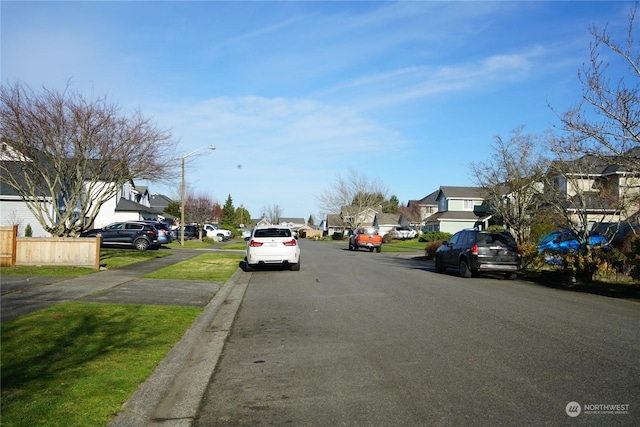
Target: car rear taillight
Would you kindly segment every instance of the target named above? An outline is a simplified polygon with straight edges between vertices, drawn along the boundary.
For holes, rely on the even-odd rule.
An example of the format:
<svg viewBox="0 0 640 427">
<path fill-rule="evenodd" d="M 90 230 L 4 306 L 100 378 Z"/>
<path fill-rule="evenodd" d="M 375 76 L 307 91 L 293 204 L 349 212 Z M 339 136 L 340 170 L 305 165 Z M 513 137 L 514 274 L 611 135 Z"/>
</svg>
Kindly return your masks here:
<svg viewBox="0 0 640 427">
<path fill-rule="evenodd" d="M 297 243 L 295 239 L 291 239 L 293 240 L 283 242 L 285 246 L 296 246 Z"/>
<path fill-rule="evenodd" d="M 156 230 L 147 230 L 147 234 L 151 235 L 156 236 L 158 235 L 158 231 Z"/>
<path fill-rule="evenodd" d="M 259 247 L 263 245 L 263 244 L 264 243 L 260 242 L 254 240 L 251 240 L 249 244 L 250 247 Z"/>
<path fill-rule="evenodd" d="M 478 246 L 477 244 L 473 244 L 471 248 L 471 251 L 472 255 L 478 255 Z"/>
</svg>

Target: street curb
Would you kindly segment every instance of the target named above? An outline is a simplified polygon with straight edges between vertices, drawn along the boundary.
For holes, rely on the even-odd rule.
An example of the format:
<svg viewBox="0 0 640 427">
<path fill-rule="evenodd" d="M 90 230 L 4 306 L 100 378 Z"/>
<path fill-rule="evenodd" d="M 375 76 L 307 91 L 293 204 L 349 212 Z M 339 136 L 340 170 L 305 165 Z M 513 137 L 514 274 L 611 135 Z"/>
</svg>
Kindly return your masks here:
<svg viewBox="0 0 640 427">
<path fill-rule="evenodd" d="M 194 420 L 210 379 L 213 374 L 250 279 L 251 275 L 238 269 L 220 289 L 179 341 L 159 364 L 149 378 L 142 383 L 133 395 L 123 406 L 120 413 L 107 425 L 111 427 L 155 426 L 184 427 L 190 426 Z"/>
</svg>

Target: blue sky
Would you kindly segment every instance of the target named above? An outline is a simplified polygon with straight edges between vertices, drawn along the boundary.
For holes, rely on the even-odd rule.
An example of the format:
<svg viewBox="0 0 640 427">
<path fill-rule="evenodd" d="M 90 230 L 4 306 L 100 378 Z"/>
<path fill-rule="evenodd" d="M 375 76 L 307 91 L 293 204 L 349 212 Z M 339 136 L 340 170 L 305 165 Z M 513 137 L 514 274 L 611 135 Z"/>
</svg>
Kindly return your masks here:
<svg viewBox="0 0 640 427">
<path fill-rule="evenodd" d="M 70 79 L 72 89 L 87 95 L 105 95 L 127 110 L 139 109 L 162 128 L 171 129 L 182 155 L 212 143 L 217 150 L 197 156 L 186 170 L 186 181 L 195 194 L 205 194 L 223 204 L 230 193 L 236 207 L 243 205 L 256 218 L 266 206 L 279 205 L 285 217 L 318 217 L 322 212 L 316 197 L 350 169 L 381 182 L 403 203 L 421 198 L 442 186 L 474 185 L 467 164 L 486 159 L 495 135 L 506 136 L 521 124 L 527 133 L 539 133 L 559 123 L 549 104 L 561 112 L 580 99 L 581 91 L 576 72 L 589 57 L 590 25 L 605 27 L 621 42 L 625 34 L 630 2 L 465 2 L 459 1 L 337 2 L 174 2 L 21 2 L 1 1 L 1 83 L 20 81 L 34 87 L 64 88 Z M 173 186 L 136 182 L 173 197 L 178 195 L 179 181 Z"/>
</svg>

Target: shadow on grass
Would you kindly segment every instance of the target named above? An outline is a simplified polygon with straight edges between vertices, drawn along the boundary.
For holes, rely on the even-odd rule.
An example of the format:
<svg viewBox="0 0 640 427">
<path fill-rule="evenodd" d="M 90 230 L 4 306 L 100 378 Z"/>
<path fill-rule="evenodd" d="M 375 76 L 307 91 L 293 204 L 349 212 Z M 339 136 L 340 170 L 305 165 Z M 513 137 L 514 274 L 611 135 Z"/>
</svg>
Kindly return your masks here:
<svg viewBox="0 0 640 427">
<path fill-rule="evenodd" d="M 160 309 L 150 310 L 144 306 L 131 305 L 110 307 L 98 304 L 83 304 L 78 306 L 64 304 L 41 311 L 35 316 L 2 324 L 2 341 L 3 353 L 12 357 L 3 357 L 1 377 L 3 400 L 6 393 L 27 388 L 33 382 L 51 384 L 55 388 L 62 383 L 70 380 L 81 371 L 90 372 L 88 365 L 109 357 L 126 359 L 132 354 L 154 353 L 167 339 L 158 337 L 158 324 L 163 316 L 158 316 Z M 140 366 L 130 366 L 131 371 L 137 371 Z M 172 316 L 165 314 L 165 322 Z"/>
</svg>

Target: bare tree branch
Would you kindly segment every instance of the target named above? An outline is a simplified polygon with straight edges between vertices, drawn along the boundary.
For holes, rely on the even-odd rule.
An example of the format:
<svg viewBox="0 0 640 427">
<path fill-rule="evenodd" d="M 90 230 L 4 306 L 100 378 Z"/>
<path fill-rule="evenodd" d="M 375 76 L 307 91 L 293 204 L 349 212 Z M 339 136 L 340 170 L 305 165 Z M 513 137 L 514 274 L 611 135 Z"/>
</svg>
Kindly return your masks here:
<svg viewBox="0 0 640 427">
<path fill-rule="evenodd" d="M 44 88 L 39 93 L 26 86 L 18 83 L 11 85 L 3 85 L 0 90 L 0 138 L 2 145 L 1 180 L 18 192 L 45 230 L 56 236 L 68 236 L 77 234 L 92 223 L 104 203 L 118 194 L 124 183 L 137 179 L 164 180 L 177 176 L 175 146 L 169 131 L 161 130 L 138 111 L 126 117 L 117 106 L 108 102 L 105 97 L 89 99 L 67 90 L 61 92 Z"/>
</svg>

